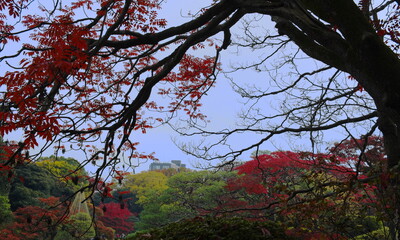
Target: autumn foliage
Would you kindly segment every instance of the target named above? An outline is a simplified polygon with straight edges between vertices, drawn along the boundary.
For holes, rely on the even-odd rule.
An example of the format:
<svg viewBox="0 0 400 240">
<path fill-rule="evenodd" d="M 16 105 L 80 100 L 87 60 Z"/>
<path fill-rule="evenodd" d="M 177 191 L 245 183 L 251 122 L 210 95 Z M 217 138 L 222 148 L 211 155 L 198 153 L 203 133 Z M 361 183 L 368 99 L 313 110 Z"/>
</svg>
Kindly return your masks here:
<svg viewBox="0 0 400 240">
<path fill-rule="evenodd" d="M 112 202 L 109 203 L 103 204 L 104 205 L 100 207 L 103 209 L 104 215 L 99 218 L 103 223 L 106 226 L 112 228 L 116 231 L 116 234 L 127 234 L 134 231 L 134 222 L 130 221 L 129 218 L 133 216 L 133 212 L 132 214 L 126 207 L 121 208 L 121 204 Z"/>
<path fill-rule="evenodd" d="M 215 59 L 209 57 L 199 58 L 186 53 L 171 62 L 168 58 L 158 60 L 155 55 L 162 53 L 174 53 L 167 44 L 157 44 L 158 41 L 169 38 L 169 34 L 163 35 L 157 40 L 145 41 L 147 34 L 153 34 L 166 26 L 166 20 L 158 18 L 159 2 L 154 0 L 134 1 L 103 1 L 79 0 L 67 4 L 60 9 L 56 8 L 48 17 L 43 17 L 50 11 L 44 6 L 39 6 L 38 12 L 30 14 L 28 1 L 0 1 L 0 26 L 1 32 L 0 39 L 3 49 L 10 44 L 21 48 L 15 53 L 1 57 L 0 61 L 13 61 L 13 65 L 0 78 L 0 86 L 7 91 L 2 92 L 0 116 L 1 122 L 0 132 L 2 136 L 22 130 L 23 140 L 18 143 L 11 143 L 14 147 L 5 153 L 8 160 L 2 168 L 13 167 L 18 163 L 34 160 L 39 155 L 29 154 L 28 150 L 39 146 L 39 141 L 49 144 L 54 144 L 56 151 L 64 153 L 69 150 L 90 153 L 84 162 L 93 164 L 103 169 L 102 160 L 112 159 L 111 164 L 116 164 L 118 156 L 122 151 L 129 152 L 128 158 L 154 158 L 152 154 L 146 154 L 136 151 L 138 143 L 130 138 L 132 131 L 140 131 L 144 133 L 155 124 L 164 122 L 162 117 L 146 116 L 146 110 L 172 113 L 181 110 L 192 118 L 204 119 L 204 115 L 199 112 L 200 100 L 202 96 L 214 83 L 212 76 L 217 68 Z M 151 89 L 156 83 L 160 83 L 157 93 L 171 100 L 165 104 L 148 101 Z M 17 25 L 21 30 L 5 22 L 5 19 L 21 18 Z M 104 136 L 108 136 L 102 141 L 103 147 L 90 144 Z M 21 40 L 20 33 L 27 33 L 30 38 Z M 77 20 L 85 13 L 87 18 Z M 179 43 L 182 39 L 176 38 L 173 42 Z M 123 44 L 114 45 L 115 41 Z"/>
<path fill-rule="evenodd" d="M 0 235 L 4 239 L 22 240 L 23 239 L 50 239 L 54 237 L 57 233 L 57 227 L 59 223 L 67 219 L 67 213 L 68 209 L 66 205 L 59 204 L 59 198 L 51 197 L 46 199 L 40 199 L 43 204 L 43 207 L 35 206 L 28 206 L 21 208 L 17 209 L 14 213 L 15 219 L 13 223 L 6 228 L 0 230 Z"/>
<path fill-rule="evenodd" d="M 253 160 L 247 162 L 236 168 L 240 177 L 228 181 L 227 189 L 243 197 L 230 200 L 227 205 L 221 207 L 232 210 L 249 218 L 272 219 L 278 219 L 288 225 L 288 234 L 296 236 L 302 239 L 323 239 L 328 238 L 345 239 L 349 236 L 353 237 L 359 233 L 355 224 L 362 221 L 366 209 L 375 208 L 379 205 L 376 195 L 376 187 L 370 183 L 360 183 L 366 179 L 366 175 L 359 175 L 354 169 L 355 159 L 348 155 L 320 154 L 285 152 L 274 152 L 268 155 L 255 156 Z M 355 149 L 347 149 L 352 152 Z"/>
<path fill-rule="evenodd" d="M 217 222 L 232 218 L 239 217 L 249 225 L 253 221 L 268 224 L 271 220 L 284 230 L 284 234 L 295 239 L 345 239 L 366 235 L 385 236 L 387 216 L 382 213 L 392 210 L 385 204 L 388 198 L 383 198 L 382 191 L 386 183 L 380 175 L 375 175 L 387 159 L 381 153 L 381 138 L 373 136 L 368 138 L 348 140 L 341 145 L 336 144 L 325 154 L 317 154 L 306 152 L 281 151 L 253 156 L 251 160 L 238 165 L 233 172 L 221 171 L 217 172 L 205 171 L 184 171 L 167 176 L 161 172 L 151 171 L 132 175 L 118 171 L 122 185 L 115 181 L 111 183 L 99 181 L 94 198 L 95 212 L 94 225 L 97 236 L 104 235 L 109 239 L 122 234 L 126 235 L 138 230 L 145 230 L 162 227 L 171 223 L 200 216 L 212 216 L 217 218 Z M 40 237 L 59 236 L 61 229 L 71 230 L 78 222 L 85 226 L 81 220 L 74 224 L 73 217 L 66 217 L 62 213 L 68 209 L 70 214 L 75 214 L 71 206 L 57 205 L 58 198 L 41 199 L 43 206 L 28 206 L 17 209 L 14 213 L 16 220 L 0 233 L 18 239 L 33 239 Z M 82 198 L 72 204 L 81 204 Z M 89 179 L 90 184 L 95 184 L 94 179 Z M 45 232 L 40 230 L 44 228 L 49 230 Z M 257 232 L 264 235 L 268 232 Z"/>
</svg>

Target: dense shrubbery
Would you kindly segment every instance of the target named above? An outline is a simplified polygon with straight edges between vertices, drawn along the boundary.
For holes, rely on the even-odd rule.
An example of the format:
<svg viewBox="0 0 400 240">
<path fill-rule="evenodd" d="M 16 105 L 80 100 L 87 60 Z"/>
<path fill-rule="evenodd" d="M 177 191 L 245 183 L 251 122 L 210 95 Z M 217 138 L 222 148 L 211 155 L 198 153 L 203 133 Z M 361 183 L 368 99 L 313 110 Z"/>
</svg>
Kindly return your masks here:
<svg viewBox="0 0 400 240">
<path fill-rule="evenodd" d="M 286 235 L 283 227 L 278 223 L 268 221 L 264 222 L 258 221 L 253 221 L 237 218 L 215 218 L 207 217 L 205 218 L 197 217 L 192 219 L 182 221 L 170 224 L 161 228 L 138 232 L 128 236 L 127 240 L 157 240 L 161 239 L 168 240 L 182 239 L 189 240 L 229 240 L 235 240 L 250 239 L 254 240 L 261 239 L 273 239 L 277 240 L 282 239 L 292 239 Z"/>
</svg>

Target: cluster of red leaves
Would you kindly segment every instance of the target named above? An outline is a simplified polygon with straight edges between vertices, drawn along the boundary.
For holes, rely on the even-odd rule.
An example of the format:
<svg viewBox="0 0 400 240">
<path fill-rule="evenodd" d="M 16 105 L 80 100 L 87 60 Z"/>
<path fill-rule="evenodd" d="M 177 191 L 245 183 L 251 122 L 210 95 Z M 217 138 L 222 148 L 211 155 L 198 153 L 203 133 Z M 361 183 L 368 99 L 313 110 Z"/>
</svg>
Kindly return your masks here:
<svg viewBox="0 0 400 240">
<path fill-rule="evenodd" d="M 45 207 L 31 206 L 26 206 L 26 207 L 17 209 L 14 213 L 15 220 L 6 228 L 0 231 L 0 238 L 5 239 L 20 240 L 49 239 L 51 235 L 57 233 L 57 224 L 61 221 L 66 221 L 67 206 L 63 205 L 59 205 L 59 199 L 55 197 L 51 197 L 44 199 L 40 199 Z"/>
<path fill-rule="evenodd" d="M 384 15 L 386 19 L 379 19 L 380 15 L 374 13 L 370 15 L 373 16 L 373 20 L 371 20 L 372 25 L 375 27 L 377 35 L 383 38 L 385 42 L 393 51 L 399 55 L 400 45 L 399 47 L 400 41 L 400 20 L 399 16 L 400 10 L 400 4 L 394 2 L 391 2 L 391 7 L 388 7 L 386 12 Z M 364 12 L 368 12 L 372 4 L 370 0 L 360 0 L 358 3 L 359 8 Z M 376 8 L 379 9 L 380 6 Z"/>
<path fill-rule="evenodd" d="M 113 197 L 111 193 L 112 189 L 111 187 L 115 184 L 114 182 L 108 183 L 101 180 L 99 180 L 95 178 L 88 178 L 89 184 L 92 185 L 95 190 L 100 192 L 101 194 L 102 201 L 104 201 L 105 198 L 111 198 Z"/>
<path fill-rule="evenodd" d="M 123 171 L 115 170 L 115 174 L 114 179 L 116 179 L 118 182 L 118 184 L 122 184 L 122 182 L 125 176 L 131 174 L 128 172 Z"/>
<path fill-rule="evenodd" d="M 115 234 L 115 230 L 109 227 L 106 227 L 102 221 L 96 221 L 96 225 L 97 233 L 98 235 L 106 237 L 104 238 L 106 239 L 114 239 Z"/>
<path fill-rule="evenodd" d="M 335 155 L 346 159 L 350 159 L 354 161 L 358 161 L 361 156 L 364 164 L 371 163 L 378 163 L 386 161 L 386 157 L 383 144 L 383 138 L 376 136 L 371 136 L 366 139 L 365 138 L 359 139 L 353 139 L 345 141 L 340 143 L 336 143 L 330 150 L 331 153 Z"/>
<path fill-rule="evenodd" d="M 380 20 L 376 25 L 378 25 L 379 26 L 378 35 L 383 37 L 386 36 L 389 38 L 384 42 L 390 47 L 397 53 L 400 54 L 399 49 L 400 51 L 400 19 L 399 15 L 400 11 L 400 5 L 394 5 L 392 10 L 389 14 L 388 18 L 384 20 Z"/>
<path fill-rule="evenodd" d="M 338 143 L 333 147 L 330 150 L 331 153 L 337 156 L 348 159 L 353 162 L 356 167 L 358 171 L 367 176 L 373 176 L 378 174 L 380 178 L 378 182 L 379 186 L 385 188 L 388 186 L 390 179 L 390 174 L 384 170 L 387 163 L 387 158 L 385 152 L 384 145 L 382 137 L 374 136 L 369 136 L 368 138 L 354 139 L 348 140 L 341 143 Z"/>
<path fill-rule="evenodd" d="M 10 41 L 19 41 L 19 37 L 11 34 L 11 33 L 14 29 L 14 26 L 6 24 L 5 20 L 7 19 L 7 16 L 4 14 L 0 12 L 0 44 L 7 44 L 9 40 Z M 0 7 L 1 9 L 1 4 Z"/>
<path fill-rule="evenodd" d="M 57 112 L 52 110 L 55 104 L 54 99 L 49 98 L 53 91 L 58 91 L 62 86 L 66 84 L 67 76 L 72 75 L 79 77 L 81 76 L 80 71 L 87 66 L 88 57 L 84 52 L 86 45 L 84 38 L 90 33 L 83 28 L 77 25 L 71 24 L 72 20 L 70 16 L 66 15 L 55 18 L 53 23 L 43 30 L 36 32 L 31 38 L 38 43 L 39 47 L 35 48 L 29 45 L 23 46 L 27 49 L 36 49 L 25 54 L 30 58 L 21 58 L 20 65 L 23 71 L 17 71 L 7 72 L 4 76 L 0 77 L 0 85 L 7 87 L 6 92 L 3 97 L 2 102 L 12 108 L 8 111 L 1 111 L 0 114 L 3 124 L 0 130 L 1 135 L 7 134 L 18 129 L 24 129 L 25 139 L 23 144 L 25 148 L 31 148 L 38 145 L 37 136 L 49 142 L 60 133 L 61 126 Z M 31 24 L 28 16 L 23 22 L 28 26 Z M 48 94 L 44 89 L 49 89 Z"/>
<path fill-rule="evenodd" d="M 30 1 L 26 0 L 0 0 L 0 49 L 2 50 L 4 48 L 1 45 L 4 45 L 8 43 L 8 41 L 18 41 L 21 39 L 17 36 L 12 34 L 12 31 L 16 28 L 12 25 L 14 24 L 9 24 L 8 21 L 11 19 L 7 19 L 8 17 L 15 18 L 19 17 L 21 13 L 21 11 L 25 8 L 27 3 Z M 6 12 L 6 14 L 4 13 L 2 12 Z"/>
<path fill-rule="evenodd" d="M 240 177 L 228 181 L 227 189 L 232 193 L 242 193 L 242 197 L 227 200 L 221 208 L 230 209 L 238 209 L 240 213 L 252 218 L 264 218 L 277 213 L 292 229 L 290 235 L 297 234 L 305 239 L 319 239 L 333 236 L 326 233 L 323 222 L 330 222 L 337 213 L 350 214 L 350 211 L 358 211 L 361 205 L 366 206 L 374 201 L 374 187 L 369 184 L 362 184 L 362 188 L 351 187 L 355 181 L 366 178 L 361 173 L 357 174 L 354 168 L 354 145 L 349 142 L 341 146 L 337 145 L 335 154 L 320 154 L 285 152 L 274 152 L 270 154 L 257 156 L 236 168 Z M 373 150 L 369 156 L 379 158 L 382 162 L 382 156 Z M 376 137 L 370 144 L 379 144 L 380 138 Z M 337 239 L 343 239 L 338 234 Z"/>
<path fill-rule="evenodd" d="M 9 0 L 1 0 L 0 3 L 0 11 L 8 10 L 8 15 L 14 17 L 14 18 L 19 16 L 20 14 L 21 8 L 25 2 L 29 2 L 26 0 L 11 1 Z"/>
<path fill-rule="evenodd" d="M 22 165 L 26 160 L 27 162 L 29 158 L 27 153 L 22 154 L 18 149 L 20 148 L 21 144 L 14 141 L 8 141 L 4 142 L 0 142 L 0 175 L 6 175 L 9 182 L 14 176 L 14 171 L 13 166 L 17 166 Z M 24 178 L 20 175 L 20 181 L 24 183 Z M 10 163 L 6 162 L 10 160 Z"/>
<path fill-rule="evenodd" d="M 214 84 L 214 79 L 211 77 L 217 67 L 214 58 L 199 58 L 189 55 L 185 55 L 180 64 L 178 73 L 172 72 L 165 78 L 162 80 L 174 86 L 158 90 L 160 95 L 168 95 L 177 100 L 170 104 L 169 109 L 172 113 L 178 109 L 183 109 L 190 117 L 204 119 L 204 115 L 198 112 L 198 107 L 202 106 L 199 102 L 204 93 Z"/>
<path fill-rule="evenodd" d="M 40 199 L 43 204 L 43 207 L 33 206 L 28 206 L 18 209 L 14 212 L 15 220 L 8 226 L 0 231 L 0 239 L 21 240 L 51 239 L 56 235 L 59 230 L 59 224 L 66 224 L 71 223 L 67 216 L 68 210 L 67 212 L 68 206 L 65 204 L 60 204 L 59 199 L 54 197 L 50 197 L 45 199 Z M 131 228 L 124 222 L 127 214 L 129 216 L 133 215 L 129 211 L 125 210 L 118 211 L 114 206 L 110 206 L 110 212 L 104 219 L 112 218 L 116 218 L 117 223 L 116 228 L 120 227 L 125 230 L 129 231 L 133 230 L 133 224 Z M 96 219 L 95 223 L 97 234 L 106 236 L 109 240 L 114 238 L 114 230 L 111 228 L 106 226 L 100 219 Z M 103 218 L 103 211 L 97 208 L 96 209 L 96 216 Z M 118 222 L 118 218 L 124 219 Z"/>
<path fill-rule="evenodd" d="M 299 177 L 305 173 L 305 171 L 311 171 L 315 172 L 328 171 L 332 174 L 337 176 L 342 175 L 352 175 L 355 173 L 352 169 L 342 166 L 347 160 L 338 156 L 325 154 L 298 153 L 285 151 L 271 153 L 270 155 L 262 155 L 254 157 L 254 159 L 236 168 L 239 174 L 246 178 L 252 178 L 244 181 L 245 182 L 257 182 L 259 183 L 252 186 L 244 185 L 240 186 L 245 188 L 248 193 L 256 194 L 267 193 L 268 189 L 265 187 L 264 183 L 268 182 L 268 184 L 274 185 L 279 182 L 281 182 L 290 178 Z M 260 179 L 257 181 L 252 181 L 256 178 Z M 259 181 L 263 179 L 268 178 L 268 180 Z"/>
<path fill-rule="evenodd" d="M 68 134 L 68 143 L 73 151 L 79 149 L 92 153 L 90 161 L 95 162 L 99 157 L 100 150 L 91 145 L 83 144 L 84 141 L 97 141 L 105 131 L 112 129 L 112 135 L 121 139 L 122 151 L 131 150 L 130 157 L 154 159 L 153 155 L 143 154 L 136 151 L 136 144 L 126 140 L 133 130 L 145 132 L 164 119 L 145 116 L 145 111 L 137 111 L 134 116 L 134 124 L 130 119 L 126 120 L 130 102 L 145 85 L 145 80 L 149 75 L 163 70 L 154 54 L 167 50 L 168 46 L 141 44 L 133 47 L 112 49 L 95 44 L 113 40 L 124 41 L 132 40 L 147 33 L 153 33 L 166 26 L 166 20 L 158 18 L 159 1 L 153 0 L 125 1 L 105 0 L 77 0 L 67 6 L 60 6 L 48 16 L 49 10 L 41 7 L 42 15 L 21 15 L 24 32 L 30 32 L 30 44 L 23 44 L 21 51 L 14 56 L 5 57 L 20 61 L 19 65 L 0 77 L 0 86 L 6 89 L 0 100 L 2 107 L 0 111 L 1 126 L 0 135 L 5 135 L 19 130 L 23 130 L 24 138 L 19 150 L 37 147 L 40 139 L 50 142 L 60 140 L 58 150 L 67 151 L 67 147 L 62 145 L 61 138 Z M 200 98 L 212 86 L 213 81 L 210 77 L 216 69 L 214 59 L 207 57 L 203 59 L 187 55 L 181 60 L 177 73 L 173 72 L 161 81 L 173 87 L 158 90 L 160 95 L 170 95 L 172 102 L 160 107 L 154 102 L 149 102 L 143 105 L 143 110 L 171 111 L 184 110 L 190 117 L 204 119 L 204 115 L 198 111 Z M 1 41 L 5 44 L 8 40 L 19 41 L 19 32 L 12 33 L 13 27 L 6 24 L 5 19 L 7 14 L 0 14 L 0 23 Z M 18 1 L 0 1 L 0 10 L 9 9 L 9 15 L 15 16 L 20 13 L 14 9 Z M 104 31 L 106 27 L 113 28 L 117 25 L 119 29 L 109 37 Z M 82 11 L 86 14 L 93 13 L 92 17 L 78 20 L 77 14 Z M 104 150 L 110 154 L 116 150 L 111 148 Z M 123 11 L 125 19 L 119 19 Z M 21 4 L 27 1 L 21 0 Z"/>
<path fill-rule="evenodd" d="M 104 204 L 101 206 L 105 215 L 102 216 L 98 218 L 103 222 L 105 226 L 113 228 L 116 232 L 118 234 L 127 234 L 134 231 L 134 223 L 131 221 L 129 221 L 129 218 L 134 215 L 126 208 L 121 208 L 120 203 L 111 202 L 109 203 Z"/>
</svg>

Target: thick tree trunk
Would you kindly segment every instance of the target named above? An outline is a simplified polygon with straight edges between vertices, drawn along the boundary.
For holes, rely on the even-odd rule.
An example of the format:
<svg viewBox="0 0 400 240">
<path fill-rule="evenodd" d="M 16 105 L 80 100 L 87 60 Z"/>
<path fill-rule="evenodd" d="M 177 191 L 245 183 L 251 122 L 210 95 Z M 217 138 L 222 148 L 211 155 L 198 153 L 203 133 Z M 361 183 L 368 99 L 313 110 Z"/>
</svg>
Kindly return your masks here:
<svg viewBox="0 0 400 240">
<path fill-rule="evenodd" d="M 400 136 L 399 132 L 400 122 L 400 112 L 397 106 L 400 105 L 400 100 L 398 97 L 397 89 L 400 89 L 395 87 L 391 89 L 388 88 L 381 91 L 378 87 L 373 92 L 378 95 L 381 93 L 381 97 L 377 96 L 374 99 L 377 106 L 379 119 L 378 120 L 379 128 L 383 134 L 385 149 L 388 161 L 382 174 L 384 175 L 388 174 L 389 178 L 381 178 L 381 181 L 389 181 L 382 184 L 389 186 L 384 191 L 383 197 L 386 198 L 382 200 L 391 206 L 386 210 L 392 239 L 400 239 L 400 191 L 399 187 L 400 181 L 400 169 L 399 165 L 400 157 Z M 400 75 L 395 75 L 393 74 L 391 79 L 387 81 L 400 81 Z M 381 82 L 385 81 L 382 77 Z"/>
<path fill-rule="evenodd" d="M 383 170 L 389 176 L 383 202 L 388 202 L 392 207 L 387 212 L 392 238 L 399 239 L 400 225 L 400 193 L 399 189 L 400 179 L 400 59 L 383 41 L 378 35 L 363 11 L 359 9 L 353 1 L 349 0 L 304 0 L 294 1 L 288 0 L 282 2 L 287 4 L 286 9 L 290 10 L 271 12 L 275 16 L 276 26 L 281 34 L 285 34 L 292 40 L 307 54 L 312 57 L 351 74 L 374 100 L 378 113 L 378 125 L 383 135 L 388 162 Z M 320 24 L 313 24 L 321 19 L 338 28 L 340 36 Z M 314 18 L 304 13 L 311 12 L 319 18 Z M 314 20 L 307 25 L 305 17 Z M 370 1 L 364 1 L 364 11 Z M 297 6 L 291 2 L 296 2 Z"/>
<path fill-rule="evenodd" d="M 378 111 L 378 126 L 384 137 L 384 143 L 388 161 L 382 174 L 388 174 L 388 186 L 385 190 L 383 202 L 389 203 L 390 207 L 386 212 L 389 221 L 391 238 L 396 240 L 400 238 L 399 234 L 400 226 L 400 194 L 399 190 L 400 176 L 400 95 L 400 61 L 396 55 L 389 49 L 377 35 L 369 32 L 364 32 L 359 46 L 352 46 L 353 50 L 347 64 L 349 67 L 348 72 L 354 76 L 364 88 L 373 98 Z"/>
</svg>

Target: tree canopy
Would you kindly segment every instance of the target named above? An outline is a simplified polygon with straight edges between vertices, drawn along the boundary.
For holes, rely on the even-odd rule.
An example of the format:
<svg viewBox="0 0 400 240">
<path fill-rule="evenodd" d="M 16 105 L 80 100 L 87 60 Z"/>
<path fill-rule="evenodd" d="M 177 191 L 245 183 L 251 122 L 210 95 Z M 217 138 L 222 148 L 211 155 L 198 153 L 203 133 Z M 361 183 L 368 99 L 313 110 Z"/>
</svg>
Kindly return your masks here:
<svg viewBox="0 0 400 240">
<path fill-rule="evenodd" d="M 15 178 L 12 179 L 10 192 L 9 192 L 8 196 L 10 200 L 12 210 L 15 210 L 20 207 L 28 206 L 32 205 L 37 206 L 40 202 L 39 198 L 46 198 L 51 196 L 60 197 L 67 197 L 73 194 L 72 189 L 55 177 L 45 169 L 40 167 L 35 164 L 28 164 L 30 165 L 17 167 L 15 171 Z"/>
<path fill-rule="evenodd" d="M 38 159 L 47 148 L 55 147 L 58 155 L 68 151 L 79 151 L 84 157 L 80 166 L 91 164 L 97 167 L 94 180 L 86 188 L 103 191 L 108 188 L 99 188 L 100 177 L 110 166 L 112 175 L 118 177 L 117 167 L 124 155 L 128 164 L 135 158 L 154 159 L 153 154 L 143 154 L 138 148 L 139 139 L 133 137 L 135 131 L 144 132 L 158 124 L 167 122 L 180 111 L 187 115 L 189 132 L 176 128 L 184 135 L 214 136 L 217 143 L 193 146 L 192 150 L 186 148 L 187 153 L 209 160 L 220 159 L 226 164 L 235 161 L 243 152 L 257 150 L 259 146 L 277 135 L 288 133 L 296 135 L 308 134 L 313 149 L 323 135 L 321 131 L 340 128 L 346 132 L 345 140 L 358 138 L 357 126 L 363 125 L 364 144 L 359 146 L 360 152 L 357 166 L 369 161 L 365 153 L 368 137 L 379 130 L 383 137 L 386 158 L 371 178 L 384 179 L 386 186 L 382 195 L 394 209 L 389 217 L 393 219 L 390 229 L 393 239 L 400 228 L 400 192 L 398 188 L 400 181 L 400 133 L 400 103 L 399 16 L 399 0 L 372 1 L 332 0 L 213 0 L 185 23 L 175 26 L 168 26 L 168 19 L 159 18 L 158 14 L 165 0 L 78 0 L 66 3 L 58 0 L 46 7 L 37 1 L 20 0 L 16 1 L 6 0 L 0 2 L 0 42 L 2 70 L 0 77 L 0 135 L 22 133 L 22 139 L 18 142 L 9 141 L 3 149 L 5 161 L 1 167 L 2 172 L 12 175 L 12 169 Z M 262 53 L 259 62 L 235 67 L 236 71 L 247 68 L 268 72 L 267 87 L 262 88 L 243 86 L 233 78 L 234 89 L 253 104 L 243 113 L 241 127 L 211 131 L 201 127 L 206 119 L 200 110 L 201 99 L 218 80 L 218 73 L 224 70 L 218 58 L 231 47 L 252 49 Z M 246 133 L 258 133 L 262 136 L 246 146 L 229 147 L 229 138 Z M 278 95 L 284 96 L 271 115 L 256 106 Z M 275 27 L 264 25 L 264 20 L 250 21 L 253 16 L 270 17 Z M 195 49 L 209 48 L 215 53 L 211 56 L 197 56 Z M 315 59 L 314 67 L 302 67 L 301 62 L 307 58 Z M 168 99 L 167 103 L 152 101 L 152 94 L 158 94 Z M 270 66 L 264 64 L 275 56 L 280 60 Z M 214 149 L 227 145 L 226 151 L 215 154 Z M 234 29 L 242 23 L 242 31 L 236 37 Z M 263 31 L 253 30 L 256 23 Z M 30 151 L 36 147 L 41 148 L 39 152 Z M 158 116 L 154 111 L 168 114 Z M 284 51 L 292 47 L 292 52 Z"/>
</svg>

